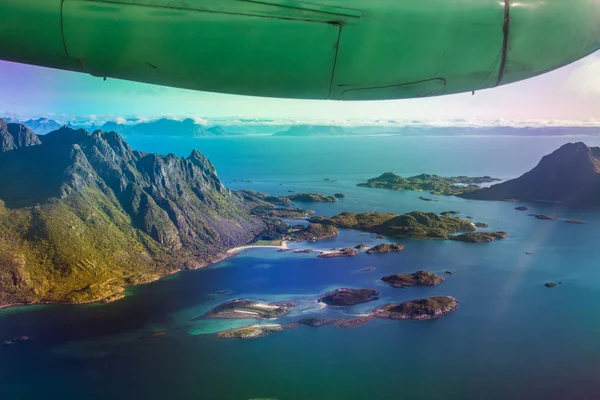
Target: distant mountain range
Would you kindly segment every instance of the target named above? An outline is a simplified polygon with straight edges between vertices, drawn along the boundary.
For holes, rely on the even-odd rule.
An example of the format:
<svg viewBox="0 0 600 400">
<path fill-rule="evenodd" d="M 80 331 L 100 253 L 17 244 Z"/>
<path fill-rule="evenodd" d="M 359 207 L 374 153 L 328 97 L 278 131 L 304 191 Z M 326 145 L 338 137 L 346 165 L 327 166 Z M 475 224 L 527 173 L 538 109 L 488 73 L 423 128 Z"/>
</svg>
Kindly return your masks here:
<svg viewBox="0 0 600 400">
<path fill-rule="evenodd" d="M 63 125 L 54 120 L 46 118 L 39 118 L 37 119 L 30 119 L 23 122 L 23 126 L 24 125 L 37 134 L 44 135 L 50 132 L 60 129 Z"/>
<path fill-rule="evenodd" d="M 274 134 L 273 136 L 280 137 L 295 137 L 318 136 L 337 136 L 349 134 L 349 130 L 339 126 L 330 126 L 308 125 L 293 125 L 288 129 Z"/>
<path fill-rule="evenodd" d="M 197 137 L 213 137 L 236 136 L 245 134 L 244 129 L 216 126 L 208 127 L 196 123 L 193 119 L 177 120 L 164 118 L 154 121 L 135 124 L 121 124 L 111 121 L 107 122 L 102 125 L 78 126 L 69 123 L 65 125 L 51 119 L 44 118 L 26 120 L 22 124 L 34 132 L 39 135 L 44 135 L 57 130 L 65 126 L 74 129 L 84 129 L 90 131 L 101 130 L 107 132 L 114 131 L 121 135 L 166 136 Z"/>
<path fill-rule="evenodd" d="M 571 127 L 429 127 L 425 126 L 421 127 L 413 126 L 406 127 L 398 126 L 337 126 L 315 125 L 295 125 L 286 130 L 282 130 L 272 136 L 302 137 L 317 136 L 321 137 L 336 136 L 384 135 L 417 136 L 477 136 L 481 135 L 498 136 L 555 136 L 578 135 L 600 135 L 600 127 L 583 127 L 579 126 Z"/>
<path fill-rule="evenodd" d="M 182 121 L 164 118 L 155 121 L 136 124 L 131 125 L 127 124 L 118 124 L 114 122 L 107 122 L 99 128 L 104 131 L 114 131 L 122 135 L 164 136 L 202 137 L 213 137 L 236 136 L 242 134 L 235 132 L 227 132 L 224 128 L 219 126 L 207 127 L 197 123 L 191 119 L 186 119 Z"/>
<path fill-rule="evenodd" d="M 480 200 L 515 200 L 535 202 L 550 202 L 578 206 L 600 206 L 600 147 L 589 147 L 582 142 L 566 144 L 550 154 L 543 157 L 536 167 L 518 178 L 494 185 L 490 187 L 468 193 L 460 194 L 464 198 Z"/>
<path fill-rule="evenodd" d="M 374 135 L 427 136 L 478 136 L 482 135 L 497 136 L 537 136 L 600 135 L 600 127 L 588 126 L 554 126 L 520 127 L 499 126 L 487 127 L 465 127 L 399 126 L 345 126 L 314 124 L 278 125 L 263 123 L 236 121 L 236 124 L 208 125 L 197 124 L 193 119 L 179 120 L 164 118 L 153 121 L 130 124 L 122 124 L 110 121 L 100 125 L 81 125 L 69 123 L 65 125 L 49 118 L 38 118 L 21 122 L 37 134 L 43 135 L 65 126 L 75 129 L 84 129 L 91 132 L 97 130 L 114 131 L 122 135 L 196 137 L 217 137 L 251 135 L 271 135 L 277 137 L 322 137 Z M 9 122 L 19 122 L 13 119 Z"/>
</svg>

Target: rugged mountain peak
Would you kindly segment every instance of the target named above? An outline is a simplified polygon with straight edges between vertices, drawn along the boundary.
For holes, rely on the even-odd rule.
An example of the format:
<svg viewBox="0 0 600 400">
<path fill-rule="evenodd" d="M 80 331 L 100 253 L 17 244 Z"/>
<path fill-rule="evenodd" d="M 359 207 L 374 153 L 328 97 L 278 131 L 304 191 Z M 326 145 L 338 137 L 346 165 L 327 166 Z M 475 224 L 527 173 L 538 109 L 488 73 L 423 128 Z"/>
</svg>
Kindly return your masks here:
<svg viewBox="0 0 600 400">
<path fill-rule="evenodd" d="M 118 291 L 120 285 L 146 280 L 185 268 L 196 268 L 221 257 L 226 249 L 250 242 L 265 228 L 265 222 L 251 214 L 248 205 L 222 185 L 211 162 L 196 150 L 187 158 L 138 152 L 127 145 L 117 133 L 98 131 L 93 133 L 64 127 L 43 137 L 41 144 L 0 153 L 0 249 L 6 249 L 8 262 L 0 261 L 0 306 L 16 302 L 55 301 L 80 302 L 106 297 Z M 14 287 L 14 276 L 19 276 L 22 270 L 32 274 L 32 282 L 46 282 L 34 290 L 30 284 Z"/>
<path fill-rule="evenodd" d="M 23 124 L 8 123 L 8 122 L 0 118 L 0 152 L 4 152 L 14 150 L 23 147 L 38 145 L 41 143 L 37 135 Z"/>
<path fill-rule="evenodd" d="M 485 200 L 502 200 L 513 199 L 525 201 L 534 201 L 553 202 L 574 205 L 600 205 L 600 148 L 591 148 L 581 142 L 565 144 L 551 154 L 544 156 L 535 168 L 518 178 L 486 188 L 469 193 L 465 193 L 460 197 Z"/>
</svg>

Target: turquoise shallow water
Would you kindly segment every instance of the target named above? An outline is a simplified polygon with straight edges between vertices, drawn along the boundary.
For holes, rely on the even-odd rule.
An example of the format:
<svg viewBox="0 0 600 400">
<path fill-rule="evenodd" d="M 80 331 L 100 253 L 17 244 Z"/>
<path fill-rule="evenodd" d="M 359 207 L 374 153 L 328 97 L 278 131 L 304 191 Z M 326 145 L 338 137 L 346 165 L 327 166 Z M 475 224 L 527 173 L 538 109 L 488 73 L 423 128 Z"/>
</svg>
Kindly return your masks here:
<svg viewBox="0 0 600 400">
<path fill-rule="evenodd" d="M 194 146 L 212 158 L 222 179 L 232 188 L 251 188 L 278 194 L 296 191 L 344 192 L 349 196 L 335 204 L 320 204 L 313 207 L 320 215 L 333 215 L 345 210 L 360 211 L 374 210 L 396 212 L 458 210 L 490 225 L 490 229 L 508 231 L 510 238 L 488 244 L 407 240 L 403 253 L 336 259 L 319 259 L 310 254 L 279 253 L 270 249 L 252 249 L 209 268 L 176 275 L 151 284 L 130 288 L 126 299 L 107 305 L 24 307 L 0 311 L 0 340 L 27 334 L 31 341 L 0 349 L 0 397 L 8 399 L 134 399 L 386 399 L 597 399 L 600 395 L 600 264 L 600 211 L 593 209 L 565 209 L 530 204 L 531 212 L 584 220 L 587 225 L 572 225 L 559 221 L 540 221 L 515 210 L 513 203 L 468 201 L 438 196 L 436 204 L 419 200 L 419 193 L 358 188 L 355 184 L 389 170 L 405 175 L 422 173 L 491 175 L 506 179 L 532 168 L 542 156 L 570 139 L 560 138 L 383 138 L 289 139 L 247 138 L 212 140 L 130 139 L 134 148 L 187 155 Z M 300 305 L 279 323 L 292 322 L 309 315 L 351 316 L 363 314 L 380 305 L 434 295 L 452 295 L 460 301 L 459 311 L 435 321 L 373 321 L 354 329 L 300 327 L 250 341 L 218 341 L 211 332 L 247 324 L 253 321 L 191 320 L 222 301 L 237 297 L 268 301 L 297 300 Z M 380 300 L 347 309 L 321 308 L 314 300 L 321 294 L 339 286 L 376 288 L 382 292 Z M 439 287 L 431 288 L 394 289 L 378 281 L 384 275 L 420 269 L 436 272 L 455 271 Z M 374 235 L 344 230 L 337 238 L 309 245 L 318 249 L 379 242 Z M 542 283 L 553 279 L 565 282 L 550 290 Z M 152 340 L 148 336 L 161 330 L 168 334 Z M 230 293 L 211 297 L 212 292 L 227 289 Z M 234 183 L 234 179 L 251 179 L 253 183 Z M 372 266 L 373 272 L 361 271 Z"/>
</svg>

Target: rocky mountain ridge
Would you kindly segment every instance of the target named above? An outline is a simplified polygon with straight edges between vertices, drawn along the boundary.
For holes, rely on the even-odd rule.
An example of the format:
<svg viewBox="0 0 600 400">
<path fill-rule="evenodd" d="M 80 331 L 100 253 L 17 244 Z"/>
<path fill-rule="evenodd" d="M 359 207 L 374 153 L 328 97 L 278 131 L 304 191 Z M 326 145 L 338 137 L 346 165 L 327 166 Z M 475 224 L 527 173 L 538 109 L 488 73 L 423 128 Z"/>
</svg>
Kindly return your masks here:
<svg viewBox="0 0 600 400">
<path fill-rule="evenodd" d="M 228 190 L 218 178 L 214 167 L 206 157 L 194 150 L 187 158 L 144 153 L 131 149 L 116 132 L 97 131 L 93 133 L 65 127 L 38 138 L 20 124 L 18 129 L 11 127 L 11 131 L 24 132 L 27 139 L 18 147 L 0 153 L 0 307 L 16 303 L 65 302 L 85 302 L 113 296 L 121 291 L 124 285 L 148 281 L 183 269 L 200 267 L 223 257 L 226 249 L 248 243 L 265 228 L 264 220 L 251 214 L 248 206 L 239 195 Z M 1 121 L 0 126 L 9 125 Z"/>
</svg>

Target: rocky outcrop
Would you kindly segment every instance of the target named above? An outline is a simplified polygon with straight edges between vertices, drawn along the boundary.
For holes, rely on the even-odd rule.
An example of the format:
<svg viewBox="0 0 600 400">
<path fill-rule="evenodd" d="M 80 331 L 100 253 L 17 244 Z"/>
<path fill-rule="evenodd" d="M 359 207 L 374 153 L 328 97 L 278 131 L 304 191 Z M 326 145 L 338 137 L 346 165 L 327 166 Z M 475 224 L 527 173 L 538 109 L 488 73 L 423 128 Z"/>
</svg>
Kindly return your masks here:
<svg viewBox="0 0 600 400">
<path fill-rule="evenodd" d="M 442 277 L 427 271 L 421 270 L 411 274 L 397 274 L 383 277 L 382 280 L 387 283 L 391 286 L 397 288 L 403 288 L 413 286 L 437 286 L 446 279 Z"/>
<path fill-rule="evenodd" d="M 283 331 L 285 329 L 280 325 L 271 325 L 252 325 L 240 328 L 237 328 L 216 333 L 219 339 L 249 339 L 256 338 L 268 335 L 272 333 L 279 332 Z"/>
<path fill-rule="evenodd" d="M 4 120 L 0 118 L 0 153 L 15 150 L 24 147 L 39 145 L 41 143 L 37 135 L 23 124 L 8 123 Z"/>
<path fill-rule="evenodd" d="M 424 320 L 438 318 L 456 310 L 458 307 L 458 302 L 455 298 L 448 296 L 438 296 L 428 298 L 408 301 L 400 304 L 392 304 L 381 307 L 372 311 L 372 316 L 379 318 L 383 318 L 397 320 Z"/>
<path fill-rule="evenodd" d="M 509 236 L 506 232 L 471 232 L 459 235 L 454 235 L 449 237 L 450 240 L 466 242 L 473 243 L 482 243 L 491 242 L 498 239 L 503 239 Z"/>
<path fill-rule="evenodd" d="M 380 253 L 399 252 L 403 250 L 405 246 L 402 244 L 394 244 L 382 243 L 384 244 L 379 244 L 370 248 L 366 251 L 366 254 L 376 254 Z"/>
<path fill-rule="evenodd" d="M 350 306 L 371 301 L 377 300 L 379 292 L 377 290 L 369 289 L 358 289 L 340 288 L 326 294 L 321 297 L 319 301 L 325 304 L 333 306 Z"/>
<path fill-rule="evenodd" d="M 332 251 L 326 252 L 322 252 L 317 256 L 320 258 L 330 258 L 349 257 L 353 257 L 358 255 L 358 251 L 356 249 L 352 248 L 343 248 L 343 249 Z"/>
</svg>

